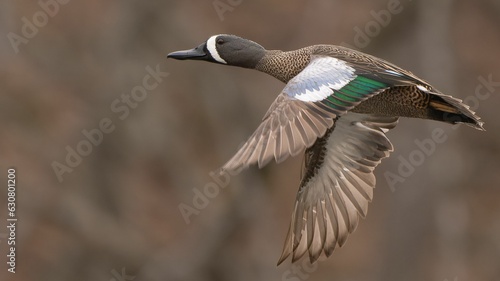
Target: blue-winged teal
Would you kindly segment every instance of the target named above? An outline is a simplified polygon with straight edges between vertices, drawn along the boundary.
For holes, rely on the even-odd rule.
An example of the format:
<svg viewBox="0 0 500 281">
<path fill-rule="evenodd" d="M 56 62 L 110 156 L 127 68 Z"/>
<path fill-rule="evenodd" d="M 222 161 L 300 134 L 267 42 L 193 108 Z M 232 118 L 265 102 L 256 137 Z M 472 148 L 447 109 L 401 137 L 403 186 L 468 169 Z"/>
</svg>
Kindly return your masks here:
<svg viewBox="0 0 500 281">
<path fill-rule="evenodd" d="M 368 204 L 372 199 L 375 182 L 373 170 L 394 149 L 385 133 L 396 126 L 399 117 L 410 117 L 436 120 L 454 124 L 462 123 L 483 131 L 483 123 L 477 115 L 458 99 L 441 93 L 423 80 L 393 64 L 370 55 L 343 47 L 330 45 L 315 45 L 292 51 L 267 50 L 255 42 L 232 35 L 215 35 L 194 49 L 170 53 L 167 57 L 182 60 L 199 60 L 259 70 L 273 76 L 286 84 L 284 88 L 265 115 L 261 124 L 239 151 L 223 166 L 221 170 L 237 170 L 256 163 L 261 168 L 274 158 L 278 163 L 305 150 L 305 163 L 290 225 L 279 264 L 292 253 L 292 263 L 309 251 L 310 262 L 315 262 L 323 251 L 329 257 L 337 245 L 342 246 L 358 224 L 359 216 L 366 217 Z"/>
</svg>

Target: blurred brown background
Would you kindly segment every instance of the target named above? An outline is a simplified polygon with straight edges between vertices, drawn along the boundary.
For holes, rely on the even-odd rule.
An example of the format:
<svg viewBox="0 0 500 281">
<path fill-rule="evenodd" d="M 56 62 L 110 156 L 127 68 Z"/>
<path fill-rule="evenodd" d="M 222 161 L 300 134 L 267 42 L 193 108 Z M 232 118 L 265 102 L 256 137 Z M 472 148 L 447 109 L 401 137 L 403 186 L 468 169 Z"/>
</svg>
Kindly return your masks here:
<svg viewBox="0 0 500 281">
<path fill-rule="evenodd" d="M 0 280 L 434 280 L 500 280 L 500 123 L 498 119 L 500 84 L 500 2 L 496 0 L 416 1 L 251 1 L 247 0 L 193 1 L 70 1 L 52 2 L 46 13 L 37 1 L 2 1 L 0 5 L 0 117 L 2 121 L 0 144 L 1 189 Z M 200 62 L 165 60 L 168 52 L 195 47 L 213 34 L 233 33 L 260 43 L 267 48 L 289 50 L 315 44 L 346 44 L 390 61 L 417 74 L 443 92 L 466 100 L 485 121 L 486 133 L 463 126 L 456 129 L 444 123 L 404 119 L 389 135 L 396 149 L 391 158 L 384 160 L 377 170 L 378 184 L 370 211 L 343 248 L 337 250 L 332 257 L 311 267 L 303 259 L 294 267 L 288 261 L 276 268 L 297 189 L 302 158 L 298 157 L 260 170 L 254 167 L 234 177 L 212 198 L 197 201 L 198 206 L 205 204 L 185 221 L 179 209 L 180 203 L 193 207 L 194 192 L 221 186 L 209 174 L 224 164 L 256 127 L 283 85 L 272 77 L 253 71 Z M 17 168 L 17 274 L 6 272 L 6 179 L 8 167 Z M 55 161 L 65 166 L 68 151 L 87 139 L 81 131 L 95 132 L 102 120 L 111 121 L 114 129 L 79 162 L 59 180 L 52 166 Z M 389 173 L 398 174 L 399 165 L 419 153 L 415 140 L 430 139 L 435 128 L 442 128 L 448 139 L 413 167 L 415 171 L 391 187 L 385 177 Z M 125 112 L 111 106 L 126 106 L 121 96 L 129 96 L 143 84 L 148 66 L 169 74 Z M 25 26 L 23 18 L 35 25 L 36 32 Z"/>
</svg>

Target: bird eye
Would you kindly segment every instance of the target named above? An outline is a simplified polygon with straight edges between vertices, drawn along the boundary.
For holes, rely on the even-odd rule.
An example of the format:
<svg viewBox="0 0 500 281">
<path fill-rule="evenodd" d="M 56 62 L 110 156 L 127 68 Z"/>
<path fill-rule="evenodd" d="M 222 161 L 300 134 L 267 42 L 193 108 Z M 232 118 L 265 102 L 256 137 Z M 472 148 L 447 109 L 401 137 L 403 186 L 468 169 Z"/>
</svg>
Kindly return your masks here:
<svg viewBox="0 0 500 281">
<path fill-rule="evenodd" d="M 220 45 L 224 43 L 224 40 L 222 38 L 218 38 L 216 42 L 219 46 Z"/>
</svg>

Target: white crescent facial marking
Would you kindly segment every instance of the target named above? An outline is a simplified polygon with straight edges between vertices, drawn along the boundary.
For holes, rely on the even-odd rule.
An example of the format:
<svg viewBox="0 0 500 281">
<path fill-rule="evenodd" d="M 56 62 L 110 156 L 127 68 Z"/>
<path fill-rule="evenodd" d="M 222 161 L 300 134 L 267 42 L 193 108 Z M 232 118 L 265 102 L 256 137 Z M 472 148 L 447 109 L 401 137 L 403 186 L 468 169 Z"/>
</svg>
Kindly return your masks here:
<svg viewBox="0 0 500 281">
<path fill-rule="evenodd" d="M 213 35 L 215 36 L 211 36 L 207 41 L 206 45 L 208 50 L 210 54 L 216 61 L 220 63 L 227 64 L 227 62 L 223 59 L 220 56 L 217 50 L 216 45 L 216 37 L 217 39 L 218 35 Z"/>
</svg>

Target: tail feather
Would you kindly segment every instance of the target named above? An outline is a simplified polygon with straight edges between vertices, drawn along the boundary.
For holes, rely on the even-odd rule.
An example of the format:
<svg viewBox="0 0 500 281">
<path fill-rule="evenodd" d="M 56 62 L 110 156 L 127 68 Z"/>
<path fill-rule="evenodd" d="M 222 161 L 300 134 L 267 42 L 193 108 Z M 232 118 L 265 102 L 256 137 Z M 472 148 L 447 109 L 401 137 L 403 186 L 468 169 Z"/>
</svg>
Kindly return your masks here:
<svg viewBox="0 0 500 281">
<path fill-rule="evenodd" d="M 447 103 L 441 100 L 435 99 L 431 99 L 429 103 L 430 106 L 434 109 L 440 111 L 451 113 L 460 113 L 460 111 L 455 107 L 454 107 Z"/>
<path fill-rule="evenodd" d="M 484 131 L 484 122 L 481 121 L 479 116 L 476 115 L 474 111 L 471 110 L 469 106 L 462 102 L 462 100 L 455 98 L 451 96 L 438 93 L 432 93 L 430 103 L 429 101 L 429 106 L 433 111 L 438 120 L 454 124 L 458 123 L 462 123 L 472 127 L 476 129 Z"/>
</svg>

